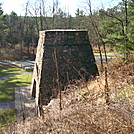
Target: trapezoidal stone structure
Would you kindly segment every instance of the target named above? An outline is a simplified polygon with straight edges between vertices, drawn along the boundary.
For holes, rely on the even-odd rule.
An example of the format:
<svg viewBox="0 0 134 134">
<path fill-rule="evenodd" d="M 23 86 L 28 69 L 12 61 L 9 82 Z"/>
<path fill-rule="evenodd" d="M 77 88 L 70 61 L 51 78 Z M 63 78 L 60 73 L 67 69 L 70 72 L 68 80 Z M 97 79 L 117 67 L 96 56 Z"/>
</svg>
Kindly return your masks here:
<svg viewBox="0 0 134 134">
<path fill-rule="evenodd" d="M 65 86 L 73 80 L 78 79 L 83 79 L 88 80 L 90 76 L 94 76 L 98 75 L 98 71 L 93 53 L 92 48 L 89 42 L 88 31 L 86 30 L 48 30 L 44 31 L 40 31 L 39 39 L 35 63 L 33 74 L 32 85 L 32 96 L 35 97 L 35 102 L 37 107 L 39 107 L 42 105 L 47 105 L 50 101 L 55 95 L 58 87 L 58 81 L 60 84 L 60 88 L 63 90 Z"/>
</svg>

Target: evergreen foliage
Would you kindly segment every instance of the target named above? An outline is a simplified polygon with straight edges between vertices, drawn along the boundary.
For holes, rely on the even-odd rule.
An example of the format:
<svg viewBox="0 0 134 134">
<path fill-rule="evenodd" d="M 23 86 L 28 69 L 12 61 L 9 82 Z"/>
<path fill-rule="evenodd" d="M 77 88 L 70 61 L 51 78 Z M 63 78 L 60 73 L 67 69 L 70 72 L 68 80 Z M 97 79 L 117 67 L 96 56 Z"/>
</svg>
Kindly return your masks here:
<svg viewBox="0 0 134 134">
<path fill-rule="evenodd" d="M 134 48 L 134 12 L 133 8 L 134 6 L 134 2 L 132 1 L 124 0 L 116 6 L 112 8 L 107 10 L 108 11 L 103 11 L 105 18 L 100 24 L 100 28 L 102 31 L 104 35 L 104 37 L 103 39 L 106 44 L 118 51 L 124 54 L 124 55 L 128 55 L 128 54 L 132 53 L 132 52 Z"/>
<path fill-rule="evenodd" d="M 3 14 L 4 12 L 2 8 L 2 4 L 0 2 L 0 48 L 11 48 L 15 49 L 18 43 L 20 45 L 22 50 L 24 46 L 25 47 L 27 48 L 27 53 L 29 53 L 29 48 L 32 47 L 36 47 L 39 34 L 39 30 L 40 31 L 48 29 L 87 29 L 89 32 L 90 41 L 93 46 L 99 45 L 100 46 L 105 44 L 125 55 L 131 54 L 133 51 L 134 47 L 134 1 L 132 0 L 121 0 L 123 1 L 116 6 L 112 8 L 106 9 L 108 10 L 101 9 L 92 13 L 91 14 L 90 10 L 88 16 L 83 10 L 79 9 L 76 10 L 75 17 L 73 17 L 68 13 L 67 13 L 60 8 L 56 5 L 54 3 L 53 7 L 50 7 L 50 11 L 45 12 L 45 5 L 42 3 L 37 4 L 36 7 L 33 7 L 33 12 L 28 9 L 29 4 L 27 2 L 26 7 L 25 16 L 18 16 L 13 10 L 9 15 L 7 14 Z"/>
</svg>

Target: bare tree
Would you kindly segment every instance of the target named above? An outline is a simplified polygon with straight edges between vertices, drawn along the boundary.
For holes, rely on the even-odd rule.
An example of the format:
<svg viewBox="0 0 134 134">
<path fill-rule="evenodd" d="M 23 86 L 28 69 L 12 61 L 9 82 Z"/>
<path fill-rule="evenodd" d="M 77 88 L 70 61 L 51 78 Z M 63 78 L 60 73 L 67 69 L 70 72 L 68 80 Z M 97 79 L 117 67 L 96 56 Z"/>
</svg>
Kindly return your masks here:
<svg viewBox="0 0 134 134">
<path fill-rule="evenodd" d="M 101 43 L 103 46 L 104 51 L 105 55 L 106 62 L 107 64 L 107 56 L 106 52 L 105 43 L 103 40 L 102 34 L 101 34 L 97 24 L 95 20 L 94 19 L 93 12 L 92 14 L 92 9 L 91 0 L 88 0 L 88 4 L 89 10 L 90 16 L 89 14 L 90 19 L 89 20 L 94 29 L 94 31 L 97 37 L 97 39 L 98 45 L 97 43 L 98 47 L 101 61 L 101 70 L 105 69 L 104 68 L 103 65 L 104 67 L 103 63 L 102 54 L 100 46 Z"/>
<path fill-rule="evenodd" d="M 127 49 L 128 39 L 127 35 L 128 27 L 128 0 L 122 0 L 125 8 L 125 49 L 126 49 Z M 128 57 L 128 55 L 127 50 L 126 50 L 125 51 L 125 59 L 129 58 Z"/>
<path fill-rule="evenodd" d="M 28 12 L 29 1 L 28 3 L 27 1 L 25 9 L 25 14 L 23 22 L 23 23 L 22 27 L 23 26 L 22 30 L 23 28 L 22 34 L 22 38 L 21 47 L 20 52 L 21 50 L 21 59 L 23 56 L 22 57 L 23 53 L 23 49 L 24 43 L 25 29 L 26 23 L 26 19 Z"/>
</svg>

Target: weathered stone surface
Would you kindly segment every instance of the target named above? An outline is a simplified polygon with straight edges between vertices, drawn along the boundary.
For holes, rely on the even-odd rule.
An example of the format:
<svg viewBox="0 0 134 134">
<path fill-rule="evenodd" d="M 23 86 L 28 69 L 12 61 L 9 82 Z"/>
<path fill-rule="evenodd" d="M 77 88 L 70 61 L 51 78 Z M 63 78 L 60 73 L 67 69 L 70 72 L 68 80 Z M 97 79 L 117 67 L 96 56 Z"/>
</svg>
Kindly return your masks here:
<svg viewBox="0 0 134 134">
<path fill-rule="evenodd" d="M 91 75 L 96 76 L 94 75 L 98 75 L 98 71 L 97 67 L 95 63 L 95 59 L 92 50 L 92 48 L 89 42 L 88 32 L 85 30 L 48 30 L 44 31 L 41 31 L 40 34 L 39 40 L 36 57 L 32 84 L 32 93 L 33 97 L 35 97 L 37 107 L 41 102 L 44 104 L 48 104 L 53 97 L 55 97 L 57 89 L 57 78 L 56 65 L 56 61 L 57 60 L 61 86 L 62 90 L 71 80 L 84 78 L 84 79 L 88 80 Z M 56 59 L 55 58 L 55 51 L 56 53 L 57 59 Z"/>
</svg>

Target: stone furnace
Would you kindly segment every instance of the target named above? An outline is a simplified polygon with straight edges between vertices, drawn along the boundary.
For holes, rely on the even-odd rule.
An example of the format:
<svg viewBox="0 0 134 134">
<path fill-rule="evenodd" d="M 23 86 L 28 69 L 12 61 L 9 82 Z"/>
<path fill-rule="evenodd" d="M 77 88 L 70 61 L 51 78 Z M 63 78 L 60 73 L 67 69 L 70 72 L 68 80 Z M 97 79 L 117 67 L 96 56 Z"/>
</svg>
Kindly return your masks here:
<svg viewBox="0 0 134 134">
<path fill-rule="evenodd" d="M 54 96 L 55 98 L 59 81 L 60 85 L 60 87 L 63 91 L 65 89 L 63 88 L 73 80 L 78 79 L 83 79 L 88 80 L 90 76 L 93 76 L 98 75 L 98 71 L 93 53 L 92 48 L 89 42 L 88 31 L 86 30 L 65 30 L 59 29 L 61 30 L 55 29 L 57 30 L 52 30 L 40 31 L 39 39 L 35 63 L 33 74 L 32 85 L 32 96 L 35 97 L 35 101 L 37 108 L 41 106 L 42 105 L 47 105 Z"/>
</svg>

